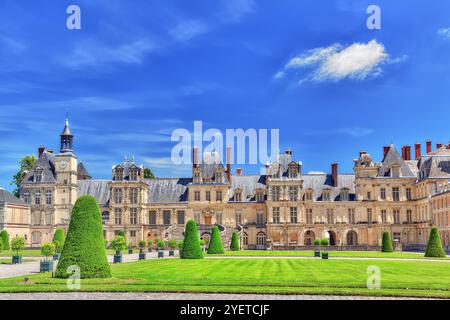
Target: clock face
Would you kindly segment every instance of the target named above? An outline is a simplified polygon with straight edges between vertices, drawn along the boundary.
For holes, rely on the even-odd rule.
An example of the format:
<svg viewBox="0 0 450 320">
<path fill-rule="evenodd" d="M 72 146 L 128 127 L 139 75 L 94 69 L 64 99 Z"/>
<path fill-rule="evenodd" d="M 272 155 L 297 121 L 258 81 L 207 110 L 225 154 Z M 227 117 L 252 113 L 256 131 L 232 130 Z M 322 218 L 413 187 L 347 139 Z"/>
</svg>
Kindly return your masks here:
<svg viewBox="0 0 450 320">
<path fill-rule="evenodd" d="M 61 161 L 59 164 L 60 169 L 65 169 L 67 166 L 67 162 L 65 161 Z"/>
</svg>

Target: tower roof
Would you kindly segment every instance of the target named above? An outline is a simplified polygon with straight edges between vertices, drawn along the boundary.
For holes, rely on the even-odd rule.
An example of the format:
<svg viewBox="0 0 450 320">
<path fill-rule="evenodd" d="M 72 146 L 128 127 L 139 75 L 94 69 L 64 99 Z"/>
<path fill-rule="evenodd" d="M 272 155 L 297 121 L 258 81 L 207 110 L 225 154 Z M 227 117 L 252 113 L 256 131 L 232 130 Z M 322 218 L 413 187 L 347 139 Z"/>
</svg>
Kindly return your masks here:
<svg viewBox="0 0 450 320">
<path fill-rule="evenodd" d="M 70 130 L 68 117 L 66 117 L 65 126 L 62 133 L 61 132 L 61 136 L 73 136 Z"/>
</svg>

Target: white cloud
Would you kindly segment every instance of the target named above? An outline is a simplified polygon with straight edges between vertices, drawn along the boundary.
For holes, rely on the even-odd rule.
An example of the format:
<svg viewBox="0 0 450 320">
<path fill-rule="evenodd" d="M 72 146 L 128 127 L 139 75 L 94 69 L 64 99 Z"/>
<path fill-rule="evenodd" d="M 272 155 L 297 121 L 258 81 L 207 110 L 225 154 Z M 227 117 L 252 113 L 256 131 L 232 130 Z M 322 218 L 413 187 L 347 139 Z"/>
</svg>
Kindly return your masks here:
<svg viewBox="0 0 450 320">
<path fill-rule="evenodd" d="M 225 10 L 221 14 L 222 18 L 227 21 L 236 22 L 240 21 L 246 15 L 255 11 L 255 0 L 224 0 Z"/>
<path fill-rule="evenodd" d="M 196 36 L 204 33 L 208 31 L 206 25 L 199 21 L 195 20 L 190 20 L 192 21 L 186 21 L 179 24 L 173 29 L 168 33 L 176 40 L 182 42 L 186 41 L 190 40 Z"/>
<path fill-rule="evenodd" d="M 337 81 L 347 78 L 361 80 L 371 77 L 376 77 L 382 73 L 381 65 L 384 63 L 396 63 L 401 62 L 407 59 L 407 55 L 394 59 L 390 59 L 388 54 L 385 49 L 384 45 L 374 40 L 367 43 L 354 43 L 348 46 L 344 46 L 340 44 L 334 44 L 328 47 L 315 48 L 304 53 L 289 60 L 282 71 L 276 74 L 284 74 L 293 69 L 297 69 L 310 68 L 305 78 L 301 79 L 299 83 L 307 81 L 321 82 L 326 81 Z"/>
<path fill-rule="evenodd" d="M 438 30 L 438 34 L 443 37 L 446 38 L 450 39 L 450 27 L 448 28 L 442 28 Z"/>
</svg>

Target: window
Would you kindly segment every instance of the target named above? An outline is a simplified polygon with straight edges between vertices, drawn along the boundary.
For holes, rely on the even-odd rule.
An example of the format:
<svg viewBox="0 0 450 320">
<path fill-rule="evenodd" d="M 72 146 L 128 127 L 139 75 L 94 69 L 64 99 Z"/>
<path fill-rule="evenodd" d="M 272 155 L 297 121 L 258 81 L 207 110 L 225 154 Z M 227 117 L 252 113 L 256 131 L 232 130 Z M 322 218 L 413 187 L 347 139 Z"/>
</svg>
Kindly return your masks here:
<svg viewBox="0 0 450 320">
<path fill-rule="evenodd" d="M 400 210 L 396 209 L 393 210 L 394 224 L 400 224 Z"/>
<path fill-rule="evenodd" d="M 115 174 L 115 180 L 118 181 L 122 181 L 123 179 L 123 170 L 121 168 L 117 168 L 119 169 L 116 169 Z"/>
<path fill-rule="evenodd" d="M 291 223 L 296 224 L 298 219 L 297 212 L 297 207 L 291 207 L 290 210 L 290 219 Z"/>
<path fill-rule="evenodd" d="M 200 172 L 198 171 L 197 170 L 194 174 L 194 183 L 200 183 L 201 181 L 200 176 Z"/>
<path fill-rule="evenodd" d="M 211 192 L 210 191 L 206 191 L 206 201 L 211 201 Z"/>
<path fill-rule="evenodd" d="M 223 223 L 222 220 L 223 213 L 221 211 L 217 211 L 216 214 L 216 220 L 217 224 L 221 224 Z"/>
<path fill-rule="evenodd" d="M 257 190 L 256 197 L 256 201 L 259 202 L 264 202 L 264 192 L 260 190 L 258 192 Z"/>
<path fill-rule="evenodd" d="M 46 203 L 47 205 L 51 205 L 52 203 L 52 191 L 48 190 L 46 192 Z"/>
<path fill-rule="evenodd" d="M 41 203 L 41 196 L 40 191 L 36 191 L 35 194 L 35 203 L 36 205 L 40 205 Z"/>
<path fill-rule="evenodd" d="M 131 188 L 130 191 L 130 203 L 133 204 L 137 204 L 138 200 L 138 189 L 136 188 Z"/>
<path fill-rule="evenodd" d="M 290 166 L 288 170 L 289 179 L 290 178 L 296 178 L 298 174 L 297 168 L 294 166 Z"/>
<path fill-rule="evenodd" d="M 131 230 L 130 233 L 130 237 L 135 238 L 136 236 L 136 231 L 135 230 Z"/>
<path fill-rule="evenodd" d="M 265 242 L 266 238 L 265 234 L 262 232 L 261 232 L 257 234 L 257 245 L 260 246 L 265 246 Z"/>
<path fill-rule="evenodd" d="M 29 191 L 25 191 L 23 194 L 23 199 L 26 204 L 30 204 L 30 193 Z"/>
<path fill-rule="evenodd" d="M 349 201 L 349 192 L 346 188 L 345 190 L 342 190 L 340 195 L 341 201 Z"/>
<path fill-rule="evenodd" d="M 327 191 L 323 191 L 323 193 L 322 197 L 323 201 L 331 201 L 331 195 L 329 191 L 330 190 L 325 190 Z"/>
<path fill-rule="evenodd" d="M 194 201 L 200 201 L 200 191 L 195 191 L 194 194 Z"/>
<path fill-rule="evenodd" d="M 260 225 L 264 223 L 264 217 L 263 210 L 257 210 L 257 224 Z"/>
<path fill-rule="evenodd" d="M 367 200 L 371 200 L 371 192 L 367 192 Z"/>
<path fill-rule="evenodd" d="M 237 209 L 235 213 L 236 220 L 236 224 L 241 224 L 242 222 L 242 211 L 239 209 Z"/>
<path fill-rule="evenodd" d="M 222 171 L 217 171 L 215 175 L 215 179 L 216 183 L 223 183 L 224 177 L 223 179 L 224 175 Z"/>
<path fill-rule="evenodd" d="M 137 181 L 138 179 L 138 169 L 136 168 L 132 168 L 130 171 L 130 181 Z"/>
<path fill-rule="evenodd" d="M 243 233 L 243 245 L 247 246 L 248 244 L 248 237 L 247 233 Z"/>
<path fill-rule="evenodd" d="M 407 188 L 406 191 L 406 197 L 408 201 L 412 200 L 412 192 L 411 188 Z"/>
<path fill-rule="evenodd" d="M 413 222 L 412 211 L 413 210 L 409 209 L 407 211 L 407 223 L 411 223 Z"/>
<path fill-rule="evenodd" d="M 137 224 L 137 208 L 131 208 L 130 211 L 130 224 L 134 225 Z"/>
<path fill-rule="evenodd" d="M 306 216 L 306 223 L 308 224 L 312 224 L 313 222 L 313 213 L 312 209 L 307 209 Z"/>
<path fill-rule="evenodd" d="M 40 225 L 41 223 L 41 215 L 40 211 L 35 211 L 33 217 L 32 215 L 33 219 L 33 224 L 36 225 Z"/>
<path fill-rule="evenodd" d="M 178 211 L 177 214 L 177 223 L 180 225 L 184 225 L 185 221 L 185 212 L 183 211 Z"/>
<path fill-rule="evenodd" d="M 334 213 L 333 209 L 327 209 L 327 223 L 330 224 L 334 224 Z"/>
<path fill-rule="evenodd" d="M 387 213 L 385 209 L 381 210 L 381 213 L 382 223 L 385 224 L 387 223 Z"/>
<path fill-rule="evenodd" d="M 298 196 L 298 190 L 297 186 L 289 186 L 289 191 L 290 201 L 296 201 Z"/>
<path fill-rule="evenodd" d="M 170 225 L 171 223 L 171 211 L 169 210 L 164 210 L 163 213 L 163 224 L 166 225 Z"/>
<path fill-rule="evenodd" d="M 114 189 L 114 201 L 116 204 L 120 204 L 122 203 L 123 195 L 122 189 L 118 188 L 116 189 Z"/>
<path fill-rule="evenodd" d="M 279 224 L 280 222 L 280 209 L 279 207 L 275 207 L 272 209 L 273 219 L 273 223 Z"/>
<path fill-rule="evenodd" d="M 40 169 L 39 169 L 35 171 L 35 182 L 39 183 L 42 182 L 43 176 L 43 171 Z"/>
<path fill-rule="evenodd" d="M 399 187 L 393 187 L 392 190 L 392 195 L 393 201 L 400 201 L 400 192 Z"/>
<path fill-rule="evenodd" d="M 310 190 L 308 190 L 305 194 L 305 200 L 308 201 L 312 201 L 313 199 L 313 192 Z"/>
<path fill-rule="evenodd" d="M 278 186 L 274 186 L 276 187 L 272 187 L 272 200 L 275 201 L 280 201 L 280 187 Z"/>
<path fill-rule="evenodd" d="M 382 200 L 386 200 L 386 190 L 385 188 L 381 188 L 380 192 L 380 196 Z"/>
<path fill-rule="evenodd" d="M 115 219 L 115 224 L 118 225 L 122 224 L 122 210 L 120 208 L 116 208 L 115 211 L 114 215 Z"/>
<path fill-rule="evenodd" d="M 149 224 L 155 225 L 156 223 L 156 211 L 150 211 L 149 214 Z"/>
<path fill-rule="evenodd" d="M 221 202 L 222 200 L 222 191 L 216 191 L 216 201 L 217 201 Z"/>
<path fill-rule="evenodd" d="M 354 224 L 355 222 L 355 209 L 351 208 L 352 209 L 348 209 L 348 218 L 349 224 Z"/>
<path fill-rule="evenodd" d="M 109 220 L 110 216 L 108 211 L 104 211 L 103 213 L 102 211 L 102 222 L 105 222 L 103 223 L 109 222 Z"/>
<path fill-rule="evenodd" d="M 372 210 L 373 209 L 369 208 L 367 210 L 367 220 L 368 224 L 372 224 L 373 220 L 372 219 Z"/>
<path fill-rule="evenodd" d="M 235 201 L 237 202 L 241 202 L 242 200 L 242 193 L 240 191 L 236 191 L 235 194 Z"/>
</svg>

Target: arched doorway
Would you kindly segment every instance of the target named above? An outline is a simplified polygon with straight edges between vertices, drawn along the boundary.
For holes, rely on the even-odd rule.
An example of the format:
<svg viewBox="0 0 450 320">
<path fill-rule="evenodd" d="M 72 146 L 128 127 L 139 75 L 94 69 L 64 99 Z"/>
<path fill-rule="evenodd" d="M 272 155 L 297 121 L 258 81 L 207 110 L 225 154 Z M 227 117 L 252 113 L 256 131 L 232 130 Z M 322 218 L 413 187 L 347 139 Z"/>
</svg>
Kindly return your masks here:
<svg viewBox="0 0 450 320">
<path fill-rule="evenodd" d="M 327 231 L 328 239 L 329 237 L 330 245 L 332 246 L 336 245 L 336 236 L 335 232 L 330 230 L 331 231 Z"/>
<path fill-rule="evenodd" d="M 356 245 L 358 244 L 357 239 L 357 233 L 355 231 L 351 230 L 347 232 L 346 240 L 346 244 L 349 245 Z"/>
<path fill-rule="evenodd" d="M 304 244 L 305 246 L 309 246 L 313 245 L 313 244 L 315 240 L 315 235 L 313 231 L 309 230 L 305 232 L 304 239 Z"/>
<path fill-rule="evenodd" d="M 265 249 L 266 241 L 266 236 L 264 232 L 259 232 L 257 235 L 256 239 L 257 241 L 257 249 Z"/>
</svg>

